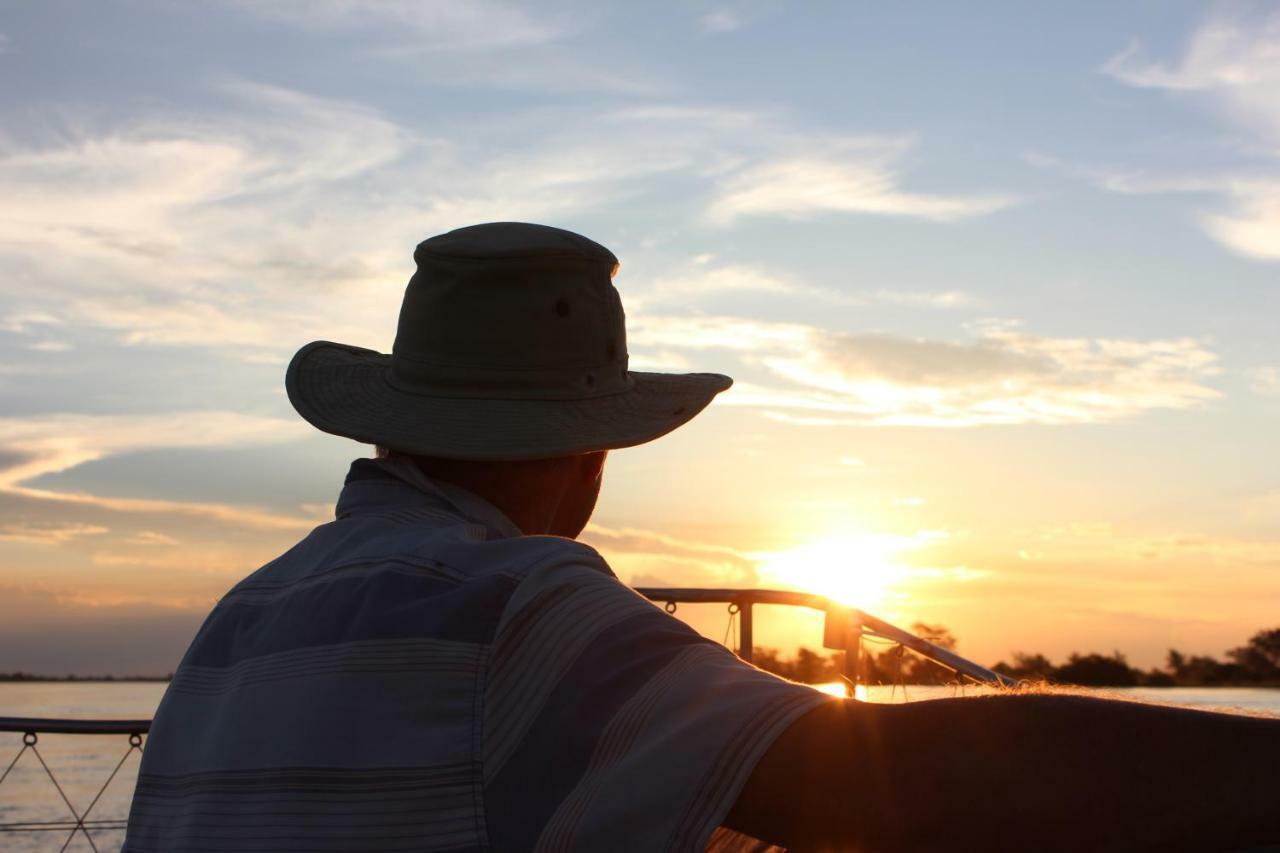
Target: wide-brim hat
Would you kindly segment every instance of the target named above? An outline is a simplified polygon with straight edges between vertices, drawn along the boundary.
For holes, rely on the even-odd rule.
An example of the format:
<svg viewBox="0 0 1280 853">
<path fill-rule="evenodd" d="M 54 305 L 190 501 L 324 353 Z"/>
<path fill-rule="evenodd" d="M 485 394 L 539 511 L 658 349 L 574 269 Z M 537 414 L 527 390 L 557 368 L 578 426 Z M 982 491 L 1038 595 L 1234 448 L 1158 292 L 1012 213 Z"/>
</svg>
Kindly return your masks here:
<svg viewBox="0 0 1280 853">
<path fill-rule="evenodd" d="M 629 371 L 623 309 L 612 279 L 619 262 L 610 250 L 580 235 L 560 229 L 524 223 L 490 223 L 456 230 L 421 242 L 414 253 L 417 270 L 407 286 L 392 354 L 329 341 L 315 341 L 299 349 L 287 369 L 286 388 L 290 401 L 302 417 L 321 430 L 406 453 L 456 459 L 495 460 L 539 459 L 633 446 L 659 438 L 690 420 L 733 383 L 729 377 L 710 373 L 674 374 Z"/>
</svg>

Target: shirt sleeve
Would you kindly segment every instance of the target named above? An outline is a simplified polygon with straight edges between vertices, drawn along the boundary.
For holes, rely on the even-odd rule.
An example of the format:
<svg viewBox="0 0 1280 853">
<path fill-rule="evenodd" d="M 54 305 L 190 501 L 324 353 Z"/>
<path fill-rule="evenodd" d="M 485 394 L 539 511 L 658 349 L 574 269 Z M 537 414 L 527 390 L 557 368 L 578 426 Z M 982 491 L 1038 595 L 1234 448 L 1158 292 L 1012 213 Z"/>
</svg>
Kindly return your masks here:
<svg viewBox="0 0 1280 853">
<path fill-rule="evenodd" d="M 484 697 L 483 770 L 487 830 L 493 849 L 556 851 L 583 850 L 702 851 L 726 815 L 755 766 L 774 740 L 799 716 L 832 697 L 753 668 L 623 585 L 595 558 L 552 563 L 531 571 L 514 593 L 495 636 Z"/>
</svg>

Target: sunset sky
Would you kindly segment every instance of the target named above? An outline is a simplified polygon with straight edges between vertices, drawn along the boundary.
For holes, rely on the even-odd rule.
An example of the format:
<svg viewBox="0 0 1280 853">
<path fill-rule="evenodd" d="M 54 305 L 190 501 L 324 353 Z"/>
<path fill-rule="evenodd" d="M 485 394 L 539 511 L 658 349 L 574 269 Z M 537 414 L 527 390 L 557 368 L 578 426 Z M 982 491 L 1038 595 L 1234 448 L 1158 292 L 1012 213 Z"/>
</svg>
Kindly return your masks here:
<svg viewBox="0 0 1280 853">
<path fill-rule="evenodd" d="M 1141 666 L 1160 664 L 1168 647 L 1215 655 L 1280 620 L 1280 18 L 1275 6 L 1172 2 L 1017 4 L 463 2 L 68 2 L 45 0 L 0 8 L 0 671 L 151 673 L 171 670 L 216 597 L 330 515 L 348 462 L 370 449 L 311 429 L 289 407 L 281 380 L 290 355 L 310 339 L 328 339 L 388 350 L 415 243 L 457 226 L 492 220 L 532 220 L 580 231 L 617 253 L 634 369 L 727 372 L 737 384 L 691 425 L 654 444 L 613 454 L 589 540 L 629 583 L 710 586 L 804 586 L 848 593 L 886 619 L 947 624 L 964 654 L 989 664 L 1013 651 L 1123 650 Z M 759 629 L 772 645 L 821 642 L 815 625 L 779 619 Z"/>
</svg>

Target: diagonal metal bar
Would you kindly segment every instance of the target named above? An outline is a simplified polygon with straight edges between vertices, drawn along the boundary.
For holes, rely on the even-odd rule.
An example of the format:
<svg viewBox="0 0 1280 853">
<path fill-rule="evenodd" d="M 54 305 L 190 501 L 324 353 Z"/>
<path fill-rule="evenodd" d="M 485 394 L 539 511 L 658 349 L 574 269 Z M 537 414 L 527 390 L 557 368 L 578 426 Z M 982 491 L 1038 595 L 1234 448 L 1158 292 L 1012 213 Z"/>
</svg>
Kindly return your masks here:
<svg viewBox="0 0 1280 853">
<path fill-rule="evenodd" d="M 0 777 L 0 785 L 4 782 L 16 764 L 27 751 L 31 748 L 31 744 L 27 743 L 24 737 L 24 739 L 22 747 Z"/>
<path fill-rule="evenodd" d="M 135 734 L 130 736 L 129 747 L 98 791 L 96 795 L 81 815 L 78 816 L 76 827 L 72 828 L 59 853 L 64 853 L 74 837 L 77 830 L 83 831 L 86 837 L 91 837 L 85 825 L 85 820 L 101 798 L 103 794 L 114 779 L 125 762 L 135 751 L 141 753 L 141 737 Z"/>
<path fill-rule="evenodd" d="M 36 756 L 48 776 L 77 822 L 71 833 L 72 838 L 77 831 L 83 832 L 94 853 L 100 853 L 88 831 L 83 826 L 83 819 L 72 804 L 38 749 L 35 745 L 31 745 L 31 750 Z M 67 844 L 63 844 L 64 851 Z"/>
</svg>

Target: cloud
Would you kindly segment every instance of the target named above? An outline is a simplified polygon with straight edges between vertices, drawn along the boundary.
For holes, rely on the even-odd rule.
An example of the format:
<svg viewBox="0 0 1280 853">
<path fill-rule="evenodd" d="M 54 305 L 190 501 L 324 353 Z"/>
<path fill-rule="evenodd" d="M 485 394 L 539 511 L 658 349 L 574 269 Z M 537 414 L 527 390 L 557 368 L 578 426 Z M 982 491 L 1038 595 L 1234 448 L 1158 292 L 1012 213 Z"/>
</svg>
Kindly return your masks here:
<svg viewBox="0 0 1280 853">
<path fill-rule="evenodd" d="M 691 182 L 695 192 L 681 203 L 662 197 L 668 220 L 699 220 L 709 207 L 728 220 L 747 215 L 821 213 L 807 201 L 776 205 L 777 196 L 760 182 L 808 149 L 843 152 L 837 169 L 860 169 L 878 177 L 857 196 L 863 211 L 944 219 L 967 214 L 990 202 L 910 193 L 897 188 L 896 163 L 908 147 L 900 140 L 837 140 L 773 114 L 693 105 L 652 104 L 605 111 L 576 107 L 519 111 L 495 119 L 473 114 L 434 125 L 430 135 L 362 106 L 229 77 L 215 84 L 213 104 L 200 111 L 143 104 L 105 121 L 73 112 L 59 125 L 29 124 L 22 138 L 0 138 L 0 294 L 15 301 L 2 326 L 46 349 L 79 339 L 85 330 L 108 330 L 124 347 L 203 347 L 235 360 L 278 363 L 310 336 L 382 346 L 391 337 L 388 322 L 410 270 L 409 248 L 427 235 L 469 222 L 505 219 L 560 222 L 654 193 L 665 177 Z M 945 307 L 963 303 L 962 294 L 877 291 L 846 293 L 738 265 L 710 265 L 696 274 L 681 271 L 656 297 L 672 298 L 686 286 L 702 294 L 756 291 L 839 304 L 879 302 Z M 512 134 L 523 140 L 518 148 L 498 143 Z"/>
<path fill-rule="evenodd" d="M 1224 245 L 1240 254 L 1259 259 L 1273 261 L 1280 260 L 1280 179 L 1272 181 L 1231 182 L 1226 187 L 1226 192 L 1235 205 L 1230 213 L 1211 213 L 1204 216 L 1203 223 L 1208 233 Z"/>
<path fill-rule="evenodd" d="M 315 30 L 376 32 L 387 38 L 425 50 L 460 51 L 494 49 L 541 44 L 560 39 L 566 32 L 565 26 L 536 19 L 518 5 L 487 0 L 471 0 L 463 4 L 446 0 L 282 0 L 266 4 L 245 0 L 235 0 L 235 4 L 246 12 L 300 28 Z"/>
<path fill-rule="evenodd" d="M 658 553 L 726 564 L 742 569 L 750 568 L 754 561 L 745 553 L 733 548 L 690 541 L 658 532 L 630 527 L 615 528 L 593 523 L 586 528 L 587 537 L 599 547 L 606 547 L 614 550 L 635 552 Z"/>
<path fill-rule="evenodd" d="M 549 14 L 532 11 L 527 4 L 478 0 L 462 3 L 433 0 L 290 0 L 267 4 L 245 0 L 232 0 L 233 5 L 247 15 L 291 28 L 295 33 L 325 37 L 318 49 L 330 53 L 354 54 L 357 60 L 378 59 L 395 64 L 398 73 L 437 87 L 531 91 L 543 95 L 604 92 L 626 96 L 654 96 L 668 88 L 648 74 L 630 71 L 613 55 L 608 64 L 592 60 L 589 51 L 566 49 L 565 42 L 589 29 L 596 12 Z"/>
<path fill-rule="evenodd" d="M 108 497 L 28 487 L 28 481 L 114 454 L 163 448 L 222 447 L 270 444 L 296 439 L 304 430 L 303 422 L 225 412 L 189 411 L 148 415 L 59 415 L 25 418 L 0 418 L 0 492 L 30 499 L 87 505 L 128 512 L 153 512 L 200 515 L 266 529 L 303 529 L 314 525 L 315 519 L 274 514 L 249 508 L 210 503 Z"/>
<path fill-rule="evenodd" d="M 385 252 L 365 251 L 377 239 L 322 201 L 327 194 L 342 195 L 349 179 L 381 169 L 409 152 L 408 137 L 395 125 L 362 108 L 243 81 L 226 81 L 217 90 L 237 108 L 219 116 L 174 114 L 142 117 L 104 130 L 81 128 L 48 144 L 0 146 L 0 180 L 8 190 L 0 200 L 0 247 L 10 259 L 4 285 L 23 307 L 5 321 L 8 328 L 22 333 L 42 327 L 85 326 L 120 330 L 124 343 L 277 346 L 280 328 L 307 317 L 293 295 L 307 289 L 368 284 L 391 264 Z M 353 297 L 332 316 L 365 317 L 374 308 L 367 296 Z"/>
<path fill-rule="evenodd" d="M 9 541 L 33 544 L 60 544 L 80 537 L 101 535 L 109 532 L 108 528 L 98 525 L 70 522 L 19 522 L 0 523 L 0 541 Z"/>
<path fill-rule="evenodd" d="M 760 22 L 764 18 L 772 16 L 780 10 L 780 5 L 773 0 L 727 0 L 702 6 L 705 10 L 697 17 L 697 25 L 703 33 L 713 37 L 737 31 Z"/>
<path fill-rule="evenodd" d="M 180 544 L 178 539 L 156 531 L 146 530 L 142 530 L 134 535 L 123 540 L 127 544 L 135 545 L 158 546 L 172 546 Z"/>
<path fill-rule="evenodd" d="M 419 136 L 367 108 L 232 79 L 217 88 L 227 108 L 202 114 L 173 113 L 126 117 L 103 129 L 84 122 L 41 143 L 0 143 L 0 249 L 6 257 L 0 291 L 8 290 L 21 307 L 4 320 L 6 328 L 22 334 L 74 326 L 114 329 L 126 345 L 239 345 L 238 354 L 251 357 L 297 345 L 279 329 L 308 328 L 318 337 L 355 340 L 387 336 L 385 318 L 408 272 L 409 248 L 428 234 L 467 222 L 501 219 L 556 220 L 632 193 L 644 177 L 696 167 L 702 142 L 718 128 L 702 123 L 678 137 L 631 114 L 563 120 L 538 115 L 505 119 L 506 129 L 536 141 L 514 150 Z M 630 130 L 624 141 L 614 139 L 620 124 Z"/>
<path fill-rule="evenodd" d="M 949 309 L 972 306 L 976 301 L 975 297 L 965 292 L 952 290 L 944 291 L 911 291 L 882 288 L 869 294 L 872 301 L 902 306 L 941 309 Z"/>
<path fill-rule="evenodd" d="M 1070 169 L 1108 191 L 1130 195 L 1146 195 L 1180 193 L 1218 195 L 1227 201 L 1227 211 L 1202 211 L 1199 216 L 1200 225 L 1210 237 L 1239 254 L 1262 260 L 1280 260 L 1280 163 L 1277 163 L 1276 176 L 1265 174 L 1246 176 L 1230 174 L 1210 175 L 1202 174 L 1152 175 L 1142 171 L 1125 171 L 1101 169 Z"/>
<path fill-rule="evenodd" d="M 975 300 L 968 294 L 957 291 L 916 291 L 885 288 L 870 290 L 853 289 L 842 283 L 836 287 L 824 287 L 745 264 L 717 264 L 712 256 L 700 255 L 682 268 L 669 272 L 650 276 L 647 281 L 628 290 L 628 305 L 634 310 L 652 310 L 658 306 L 683 306 L 712 297 L 749 293 L 778 296 L 790 300 L 840 306 L 865 306 L 883 304 L 915 308 L 949 309 L 971 305 Z"/>
<path fill-rule="evenodd" d="M 1280 12 L 1262 17 L 1220 11 L 1196 29 L 1179 63 L 1151 61 L 1140 43 L 1136 41 L 1104 64 L 1102 71 L 1129 85 L 1203 98 L 1226 117 L 1229 123 L 1250 135 L 1264 162 L 1253 172 L 1182 176 L 1129 183 L 1129 192 L 1214 191 L 1225 197 L 1227 210 L 1204 212 L 1201 222 L 1207 234 L 1237 254 L 1268 261 L 1280 260 L 1280 101 L 1275 94 L 1280 88 Z M 1125 192 L 1124 181 L 1117 187 Z"/>
<path fill-rule="evenodd" d="M 742 217 L 770 215 L 792 218 L 806 218 L 825 213 L 869 214 L 947 222 L 984 215 L 1016 204 L 1019 200 L 1013 195 L 946 195 L 912 192 L 902 188 L 896 163 L 913 143 L 909 140 L 867 138 L 846 142 L 825 156 L 801 155 L 783 157 L 753 166 L 722 180 L 717 197 L 708 205 L 707 216 L 713 222 L 726 225 Z"/>
<path fill-rule="evenodd" d="M 633 528 L 613 528 L 593 523 L 584 532 L 584 541 L 599 549 L 618 573 L 635 585 L 660 586 L 668 585 L 737 587 L 757 585 L 757 559 L 735 549 L 718 545 L 689 541 L 657 532 Z"/>
<path fill-rule="evenodd" d="M 964 426 L 1029 423 L 1052 424 L 1108 422 L 1155 409 L 1181 409 L 1199 406 L 1221 395 L 1205 382 L 1217 373 L 1216 355 L 1195 338 L 1141 340 L 1096 338 L 1051 338 L 1028 334 L 1012 324 L 988 323 L 972 328 L 970 340 L 956 342 L 867 334 L 843 334 L 800 324 L 771 323 L 732 317 L 672 317 L 642 316 L 629 340 L 636 347 L 725 351 L 775 381 L 771 386 L 743 380 L 723 396 L 723 403 L 765 409 L 773 418 L 800 425 L 875 425 Z"/>
<path fill-rule="evenodd" d="M 1103 65 L 1104 72 L 1132 86 L 1211 95 L 1219 106 L 1240 123 L 1252 126 L 1274 141 L 1280 142 L 1280 105 L 1274 95 L 1280 85 L 1280 12 L 1262 17 L 1229 13 L 1223 10 L 1202 24 L 1193 34 L 1180 63 L 1166 63 L 1148 59 L 1140 42 L 1135 41 Z"/>
<path fill-rule="evenodd" d="M 1251 381 L 1251 389 L 1257 394 L 1269 396 L 1280 395 L 1280 367 L 1274 366 L 1260 366 L 1247 371 Z"/>
<path fill-rule="evenodd" d="M 650 308 L 656 305 L 669 304 L 685 305 L 712 296 L 747 293 L 770 294 L 784 297 L 830 304 L 861 305 L 867 302 L 861 297 L 775 275 L 745 264 L 729 264 L 709 266 L 710 262 L 698 263 L 696 259 L 690 267 L 668 274 L 654 276 L 647 286 L 636 290 L 633 298 L 629 290 L 627 303 L 635 309 Z"/>
<path fill-rule="evenodd" d="M 721 8 L 707 13 L 699 18 L 699 24 L 704 32 L 716 34 L 730 32 L 740 28 L 744 23 L 741 17 L 732 10 Z"/>
</svg>

